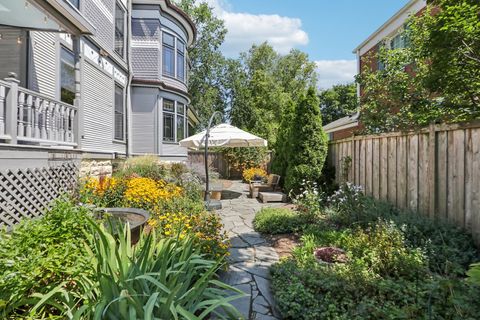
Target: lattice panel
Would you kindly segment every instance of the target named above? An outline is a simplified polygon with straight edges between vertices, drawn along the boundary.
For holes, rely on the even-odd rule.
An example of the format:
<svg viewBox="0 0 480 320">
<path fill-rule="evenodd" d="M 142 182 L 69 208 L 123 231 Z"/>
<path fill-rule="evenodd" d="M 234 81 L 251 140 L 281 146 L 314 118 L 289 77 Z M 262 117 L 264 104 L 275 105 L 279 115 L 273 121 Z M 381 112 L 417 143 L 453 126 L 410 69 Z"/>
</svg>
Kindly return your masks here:
<svg viewBox="0 0 480 320">
<path fill-rule="evenodd" d="M 0 227 L 9 227 L 14 225 L 24 218 L 32 218 L 40 216 L 49 206 L 52 200 L 56 199 L 60 195 L 66 192 L 71 192 L 77 184 L 78 169 L 75 164 L 69 163 L 58 167 L 34 169 L 0 171 Z"/>
</svg>

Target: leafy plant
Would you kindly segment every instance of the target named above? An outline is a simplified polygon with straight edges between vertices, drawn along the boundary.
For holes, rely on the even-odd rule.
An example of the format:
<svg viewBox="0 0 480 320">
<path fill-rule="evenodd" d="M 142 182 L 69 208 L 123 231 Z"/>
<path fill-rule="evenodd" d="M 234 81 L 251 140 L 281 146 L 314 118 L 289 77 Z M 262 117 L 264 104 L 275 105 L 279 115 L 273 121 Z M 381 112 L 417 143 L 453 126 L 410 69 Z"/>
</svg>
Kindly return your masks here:
<svg viewBox="0 0 480 320">
<path fill-rule="evenodd" d="M 255 230 L 262 233 L 268 234 L 272 234 L 291 233 L 300 230 L 303 224 L 306 223 L 305 219 L 300 215 L 293 211 L 289 209 L 277 208 L 264 208 L 256 213 L 253 223 Z"/>
<path fill-rule="evenodd" d="M 168 178 L 168 171 L 165 165 L 161 164 L 157 156 L 153 155 L 144 155 L 146 156 L 132 157 L 128 158 L 125 162 L 122 168 L 113 175 L 120 178 L 138 177 L 149 178 L 155 180 L 160 180 Z"/>
<path fill-rule="evenodd" d="M 238 312 L 228 303 L 244 295 L 240 291 L 215 279 L 215 273 L 220 266 L 218 262 L 206 259 L 202 255 L 193 238 L 188 237 L 183 240 L 171 238 L 157 239 L 155 233 L 142 234 L 138 243 L 134 248 L 130 244 L 131 235 L 128 227 L 106 228 L 91 221 L 92 239 L 88 248 L 88 255 L 96 269 L 95 282 L 80 283 L 79 287 L 85 290 L 81 295 L 90 299 L 72 303 L 72 293 L 65 289 L 63 285 L 54 288 L 51 292 L 39 297 L 38 303 L 33 307 L 34 311 L 48 306 L 58 309 L 62 315 L 69 318 L 116 319 L 178 319 L 179 317 L 187 319 L 204 319 L 213 314 L 221 318 L 225 317 L 217 311 L 223 308 L 232 316 L 239 316 Z M 118 230 L 117 237 L 112 230 Z M 230 291 L 238 294 L 229 295 Z"/>
<path fill-rule="evenodd" d="M 51 209 L 40 219 L 29 220 L 25 219 L 9 233 L 4 230 L 0 230 L 0 318 L 17 318 L 28 313 L 31 306 L 31 301 L 35 295 L 46 294 L 53 288 L 63 282 L 65 290 L 78 290 L 80 278 L 92 278 L 94 271 L 86 254 L 83 242 L 87 239 L 88 221 L 92 215 L 88 209 L 76 206 L 68 200 L 58 200 L 53 204 Z M 56 315 L 48 310 L 44 310 L 45 316 Z"/>
</svg>

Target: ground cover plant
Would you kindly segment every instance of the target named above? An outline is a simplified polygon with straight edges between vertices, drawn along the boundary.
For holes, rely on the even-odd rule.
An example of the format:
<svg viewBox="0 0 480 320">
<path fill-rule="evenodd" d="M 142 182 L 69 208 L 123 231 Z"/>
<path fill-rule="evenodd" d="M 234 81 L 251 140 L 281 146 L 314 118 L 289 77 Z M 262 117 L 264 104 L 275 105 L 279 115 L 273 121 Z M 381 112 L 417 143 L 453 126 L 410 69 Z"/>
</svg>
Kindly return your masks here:
<svg viewBox="0 0 480 320">
<path fill-rule="evenodd" d="M 315 221 L 301 227 L 301 245 L 293 250 L 292 256 L 275 265 L 272 270 L 272 287 L 284 319 L 476 319 L 480 310 L 478 299 L 480 288 L 475 281 L 475 265 L 469 273 L 470 279 L 466 280 L 465 276 L 470 264 L 479 260 L 478 252 L 470 235 L 460 229 L 448 224 L 430 219 L 416 213 L 402 212 L 390 205 L 364 196 L 360 188 L 350 184 L 345 184 L 327 199 L 323 194 L 314 188 L 306 188 L 297 202 L 301 211 L 314 210 Z M 328 263 L 334 260 L 322 261 L 315 257 L 314 252 L 320 248 L 328 248 L 331 252 L 340 249 L 346 253 L 338 263 Z"/>
</svg>

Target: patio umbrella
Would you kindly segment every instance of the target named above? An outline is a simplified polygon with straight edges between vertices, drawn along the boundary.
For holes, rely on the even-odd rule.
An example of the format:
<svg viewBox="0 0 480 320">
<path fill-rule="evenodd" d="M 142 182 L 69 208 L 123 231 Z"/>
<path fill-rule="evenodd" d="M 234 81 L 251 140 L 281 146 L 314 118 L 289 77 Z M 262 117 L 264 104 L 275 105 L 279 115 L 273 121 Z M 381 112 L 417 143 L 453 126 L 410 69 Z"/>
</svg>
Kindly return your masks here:
<svg viewBox="0 0 480 320">
<path fill-rule="evenodd" d="M 267 141 L 259 137 L 242 130 L 234 126 L 224 123 L 222 123 L 210 129 L 209 133 L 208 144 L 209 146 L 220 147 L 267 147 Z M 199 133 L 180 141 L 180 145 L 184 147 L 194 148 L 196 149 L 205 147 L 205 139 L 207 135 L 207 129 Z"/>
<path fill-rule="evenodd" d="M 211 145 L 217 147 L 267 147 L 267 141 L 261 138 L 240 129 L 234 126 L 224 123 L 211 128 L 211 124 L 215 116 L 220 114 L 219 112 L 215 112 L 210 119 L 206 130 L 182 140 L 179 142 L 181 146 L 185 147 L 198 149 L 199 148 L 205 148 L 205 173 L 206 177 L 205 192 L 205 202 L 208 210 L 211 208 L 209 193 L 208 157 L 208 146 Z M 221 203 L 217 203 L 214 207 L 221 208 Z"/>
</svg>

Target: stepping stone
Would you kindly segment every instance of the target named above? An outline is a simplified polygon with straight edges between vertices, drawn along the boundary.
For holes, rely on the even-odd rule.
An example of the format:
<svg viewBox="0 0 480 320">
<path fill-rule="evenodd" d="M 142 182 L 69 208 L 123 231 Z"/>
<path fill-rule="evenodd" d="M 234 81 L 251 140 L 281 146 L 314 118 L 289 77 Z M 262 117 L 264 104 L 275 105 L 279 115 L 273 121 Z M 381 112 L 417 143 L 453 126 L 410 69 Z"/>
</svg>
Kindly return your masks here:
<svg viewBox="0 0 480 320">
<path fill-rule="evenodd" d="M 274 261 L 274 262 L 278 261 L 278 255 L 275 250 L 271 247 L 263 245 L 258 245 L 260 246 L 254 246 L 255 252 L 255 259 L 258 260 L 270 262 Z"/>
<path fill-rule="evenodd" d="M 250 296 L 251 292 L 251 288 L 250 284 L 240 284 L 242 285 L 238 285 L 234 286 L 235 288 L 240 290 L 247 294 L 246 296 L 235 300 L 231 301 L 231 305 L 235 307 L 244 317 L 244 319 L 248 320 L 250 315 L 251 298 Z M 236 294 L 238 293 L 233 293 Z"/>
<path fill-rule="evenodd" d="M 256 262 L 251 261 L 249 262 L 244 261 L 234 264 L 234 266 L 250 273 L 250 274 L 265 278 L 266 279 L 270 279 L 270 272 L 269 270 L 270 264 L 263 262 L 258 261 Z"/>
<path fill-rule="evenodd" d="M 242 239 L 243 240 L 251 245 L 255 245 L 264 243 L 266 242 L 259 233 L 252 231 L 251 232 L 242 234 L 239 234 L 239 235 Z"/>
<path fill-rule="evenodd" d="M 263 296 L 270 306 L 274 305 L 273 295 L 271 294 L 270 285 L 269 281 L 267 279 L 254 275 L 254 279 L 257 285 L 259 291 L 262 296 Z"/>
<path fill-rule="evenodd" d="M 220 280 L 232 286 L 248 283 L 252 281 L 252 275 L 249 273 L 241 269 L 237 268 L 233 266 L 229 266 L 228 270 L 226 271 L 222 271 L 220 275 Z"/>
<path fill-rule="evenodd" d="M 230 255 L 228 258 L 229 261 L 233 263 L 238 262 L 253 261 L 254 259 L 254 252 L 253 248 L 231 248 L 229 249 Z"/>
<path fill-rule="evenodd" d="M 244 248 L 249 247 L 249 244 L 242 240 L 240 237 L 236 236 L 230 239 L 230 243 L 232 248 Z"/>
</svg>

